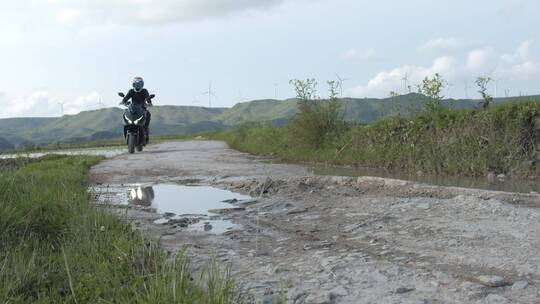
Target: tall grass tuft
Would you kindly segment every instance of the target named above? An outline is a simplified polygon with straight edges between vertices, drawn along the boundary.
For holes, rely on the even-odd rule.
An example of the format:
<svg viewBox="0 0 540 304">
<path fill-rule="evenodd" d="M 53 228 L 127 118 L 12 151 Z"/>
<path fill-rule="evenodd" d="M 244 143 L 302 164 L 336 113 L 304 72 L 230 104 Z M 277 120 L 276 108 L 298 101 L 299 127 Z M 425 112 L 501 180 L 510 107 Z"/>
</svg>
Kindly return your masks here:
<svg viewBox="0 0 540 304">
<path fill-rule="evenodd" d="M 256 128 L 243 130 L 241 136 L 235 131 L 230 131 L 216 135 L 214 138 L 224 140 L 233 148 L 252 153 L 277 156 L 288 160 L 299 161 L 317 161 L 329 163 L 365 166 L 404 171 L 455 175 L 480 176 L 488 172 L 509 173 L 518 176 L 540 175 L 539 165 L 540 157 L 538 150 L 540 143 L 540 102 L 532 100 L 527 102 L 501 104 L 481 109 L 455 109 L 438 107 L 435 103 L 432 111 L 421 111 L 410 119 L 396 117 L 388 117 L 367 125 L 351 125 L 340 132 L 339 136 L 325 138 L 325 146 L 311 147 L 302 144 L 302 133 L 288 127 L 276 128 Z"/>
<path fill-rule="evenodd" d="M 292 80 L 291 83 L 294 87 L 299 99 L 298 104 L 298 112 L 289 125 L 288 130 L 290 141 L 296 141 L 297 145 L 302 145 L 308 148 L 317 149 L 323 147 L 328 140 L 338 138 L 346 125 L 344 119 L 339 103 L 337 90 L 339 85 L 333 81 L 328 81 L 329 89 L 329 98 L 326 100 L 317 96 L 317 82 L 313 79 L 307 79 L 305 80 Z"/>
<path fill-rule="evenodd" d="M 161 249 L 158 244 L 145 238 L 143 234 L 133 232 L 131 227 L 109 213 L 91 205 L 84 183 L 84 176 L 89 166 L 99 161 L 99 157 L 77 156 L 52 156 L 35 161 L 13 170 L 6 170 L 0 173 L 0 249 L 0 303 L 202 303 L 233 303 L 236 299 L 233 281 L 228 270 L 220 269 L 216 263 L 206 268 L 200 276 L 203 280 L 194 280 L 190 272 L 189 259 L 182 253 L 171 259 Z"/>
</svg>

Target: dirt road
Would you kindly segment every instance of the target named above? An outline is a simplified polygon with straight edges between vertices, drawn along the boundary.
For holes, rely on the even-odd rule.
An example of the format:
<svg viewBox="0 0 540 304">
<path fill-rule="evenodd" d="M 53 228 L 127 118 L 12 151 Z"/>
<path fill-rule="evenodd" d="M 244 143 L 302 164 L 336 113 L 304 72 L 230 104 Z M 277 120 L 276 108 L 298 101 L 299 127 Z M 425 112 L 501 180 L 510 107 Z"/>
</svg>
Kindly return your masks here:
<svg viewBox="0 0 540 304">
<path fill-rule="evenodd" d="M 232 265 L 233 273 L 242 286 L 264 303 L 274 303 L 274 294 L 282 285 L 289 303 L 540 303 L 540 196 L 533 194 L 517 194 L 432 186 L 402 181 L 365 177 L 357 178 L 313 176 L 302 166 L 274 163 L 270 160 L 237 152 L 220 142 L 206 141 L 187 141 L 154 145 L 141 154 L 116 156 L 92 168 L 89 179 L 100 194 L 96 199 L 113 205 L 120 204 L 128 183 L 169 183 L 193 185 L 209 185 L 256 197 L 258 201 L 245 203 L 221 212 L 239 226 L 221 235 L 192 231 L 177 225 L 153 223 L 160 215 L 135 208 L 123 208 L 122 214 L 137 227 L 160 239 L 167 250 L 177 251 L 187 244 L 195 266 L 204 264 L 212 254 Z"/>
</svg>

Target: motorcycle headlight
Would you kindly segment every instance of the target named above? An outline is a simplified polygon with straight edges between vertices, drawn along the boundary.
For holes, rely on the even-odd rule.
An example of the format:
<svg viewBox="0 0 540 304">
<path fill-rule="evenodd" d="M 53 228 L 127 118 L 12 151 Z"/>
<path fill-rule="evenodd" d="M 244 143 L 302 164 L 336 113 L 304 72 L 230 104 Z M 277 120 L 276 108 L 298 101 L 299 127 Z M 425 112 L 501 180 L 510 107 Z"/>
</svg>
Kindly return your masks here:
<svg viewBox="0 0 540 304">
<path fill-rule="evenodd" d="M 136 120 L 134 122 L 135 126 L 136 125 L 144 118 L 144 115 L 142 116 Z"/>
<path fill-rule="evenodd" d="M 128 119 L 126 115 L 124 115 L 124 119 L 130 124 L 133 124 L 133 120 L 132 122 L 129 118 Z"/>
</svg>

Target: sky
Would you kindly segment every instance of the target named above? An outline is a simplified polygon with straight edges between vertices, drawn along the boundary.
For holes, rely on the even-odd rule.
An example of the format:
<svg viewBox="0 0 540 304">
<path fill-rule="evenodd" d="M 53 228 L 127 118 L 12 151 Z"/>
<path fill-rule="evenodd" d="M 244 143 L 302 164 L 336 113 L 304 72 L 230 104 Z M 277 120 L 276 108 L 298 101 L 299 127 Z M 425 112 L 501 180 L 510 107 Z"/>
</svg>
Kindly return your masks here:
<svg viewBox="0 0 540 304">
<path fill-rule="evenodd" d="M 155 104 L 230 107 L 239 102 L 257 99 L 294 97 L 294 91 L 289 83 L 291 79 L 316 78 L 319 83 L 319 94 L 324 97 L 327 93 L 326 81 L 343 78 L 343 96 L 388 98 L 391 91 L 404 94 L 409 86 L 413 88 L 424 78 L 438 73 L 449 83 L 443 92 L 446 97 L 461 98 L 480 98 L 473 80 L 480 76 L 488 76 L 496 80 L 490 84 L 490 93 L 498 97 L 540 94 L 540 19 L 536 16 L 540 8 L 540 1 L 532 0 L 377 0 L 52 0 L 3 0 L 0 14 L 0 117 L 56 116 L 105 107 L 112 107 L 118 104 L 117 92 L 129 90 L 133 76 L 142 76 L 149 91 L 156 94 Z M 206 94 L 210 84 L 215 95 L 210 101 Z"/>
</svg>

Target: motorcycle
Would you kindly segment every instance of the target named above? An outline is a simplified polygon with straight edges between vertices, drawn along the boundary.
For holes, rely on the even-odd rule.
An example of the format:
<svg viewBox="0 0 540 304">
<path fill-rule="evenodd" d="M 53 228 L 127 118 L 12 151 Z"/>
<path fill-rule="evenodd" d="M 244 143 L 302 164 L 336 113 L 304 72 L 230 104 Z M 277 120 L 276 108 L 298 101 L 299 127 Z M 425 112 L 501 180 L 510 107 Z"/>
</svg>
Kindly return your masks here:
<svg viewBox="0 0 540 304">
<path fill-rule="evenodd" d="M 128 147 L 128 152 L 132 155 L 135 151 L 141 152 L 146 144 L 145 128 L 146 118 L 146 110 L 140 105 L 129 102 L 125 111 L 123 115 L 124 129 L 123 133 Z M 122 98 L 126 95 L 121 92 L 117 94 Z M 154 94 L 150 94 L 150 100 L 156 96 Z"/>
</svg>

